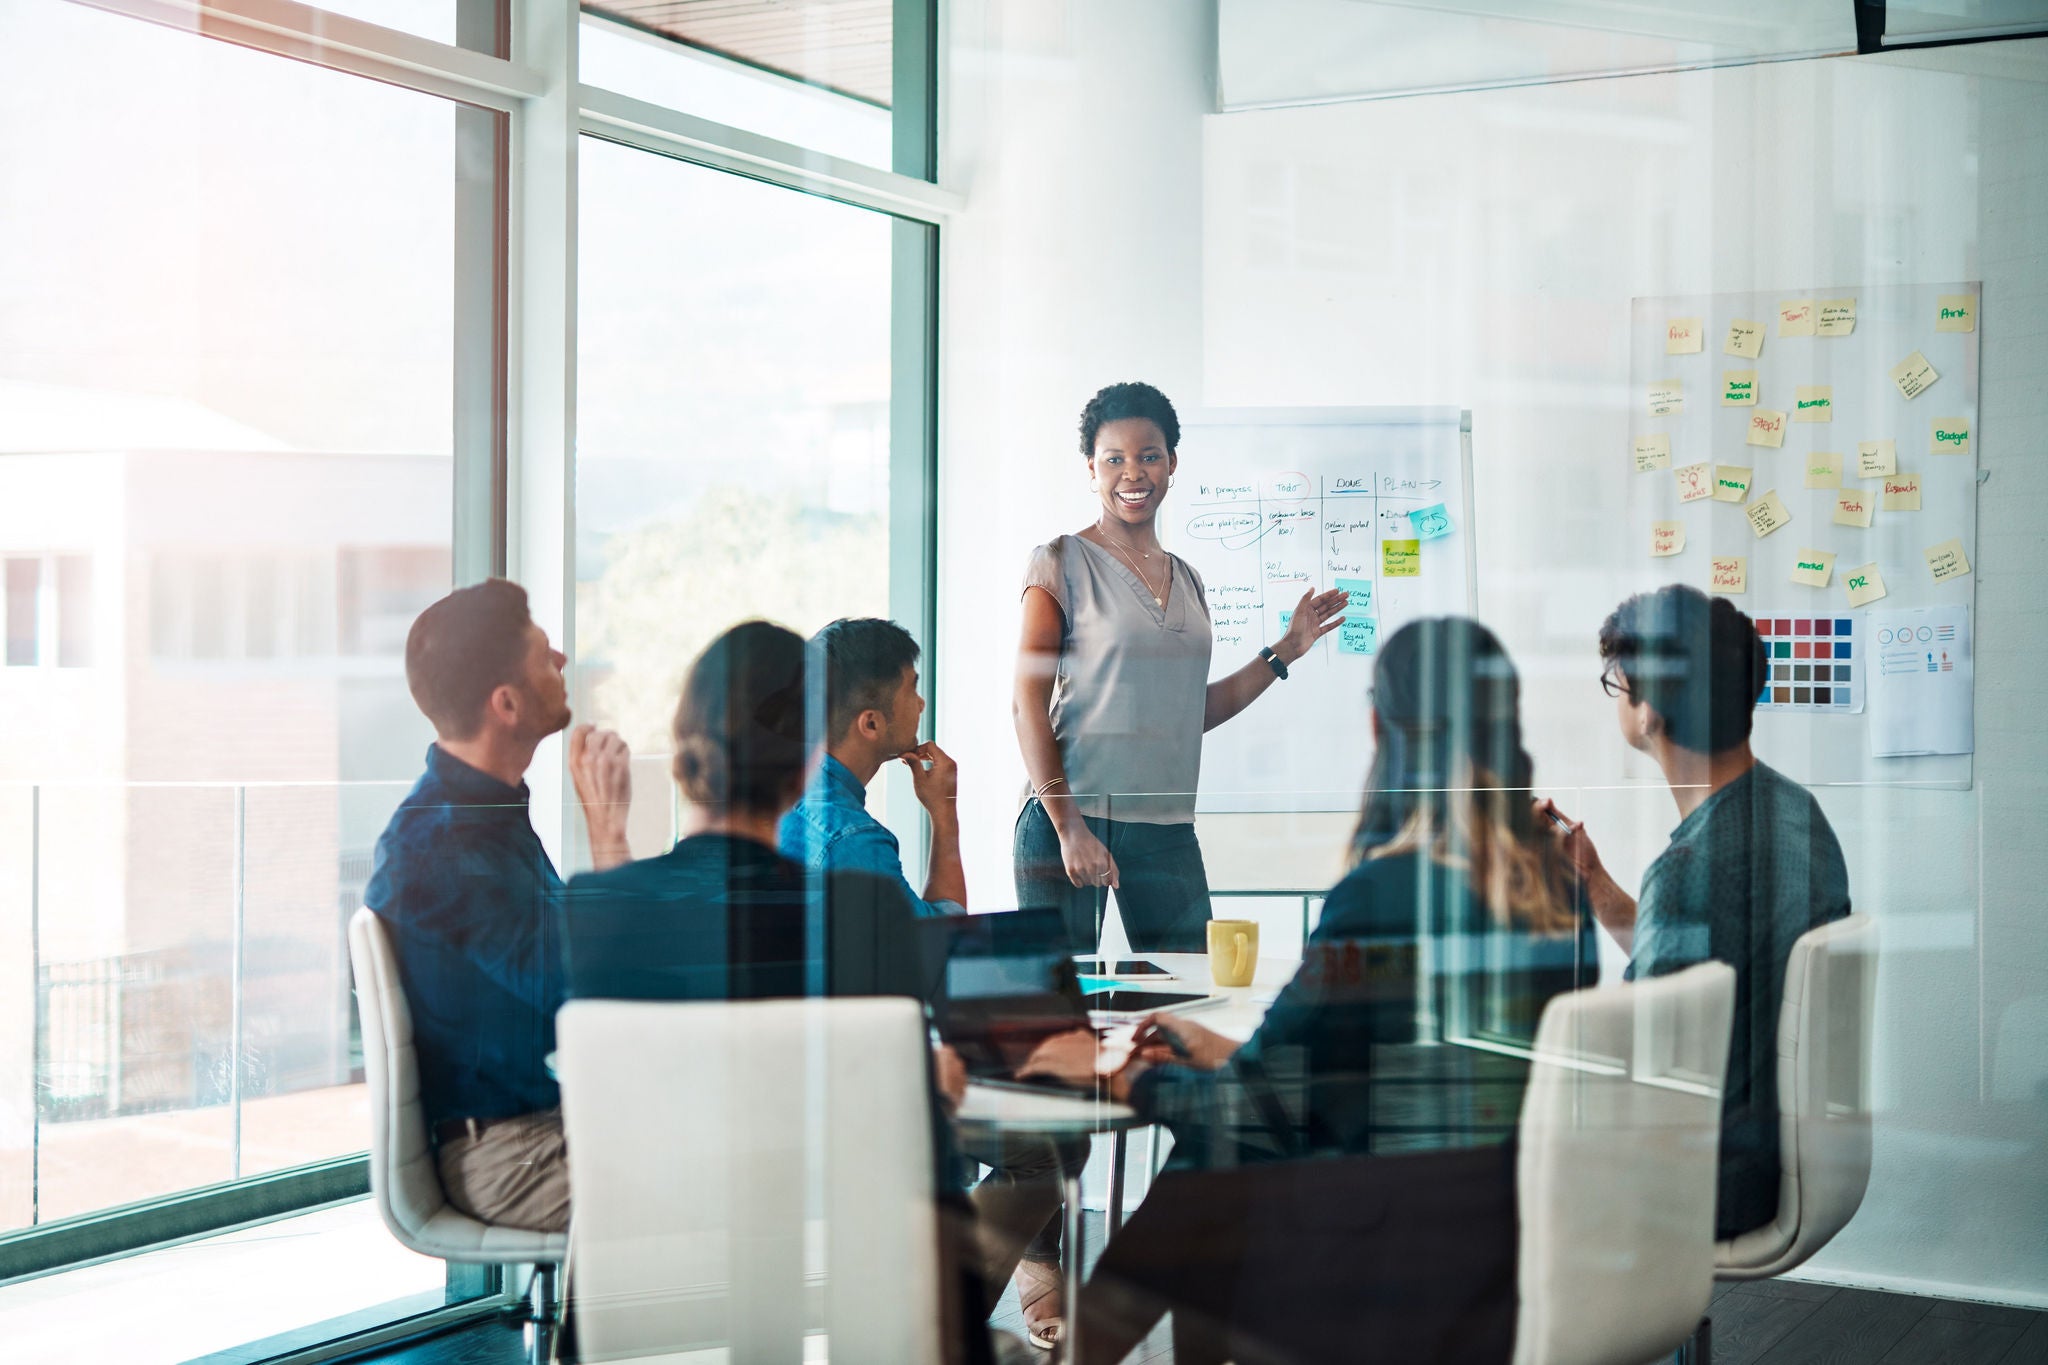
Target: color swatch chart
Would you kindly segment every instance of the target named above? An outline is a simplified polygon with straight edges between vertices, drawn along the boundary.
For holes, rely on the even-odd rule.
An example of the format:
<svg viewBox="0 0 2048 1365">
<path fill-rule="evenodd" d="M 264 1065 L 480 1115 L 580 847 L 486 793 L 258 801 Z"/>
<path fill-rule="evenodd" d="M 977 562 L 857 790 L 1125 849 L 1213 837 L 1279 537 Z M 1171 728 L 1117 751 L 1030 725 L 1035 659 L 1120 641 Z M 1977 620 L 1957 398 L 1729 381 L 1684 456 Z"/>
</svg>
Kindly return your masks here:
<svg viewBox="0 0 2048 1365">
<path fill-rule="evenodd" d="M 1755 622 L 1769 657 L 1768 678 L 1757 703 L 1761 709 L 1849 711 L 1860 709 L 1860 679 L 1853 616 L 1810 618 L 1760 618 Z"/>
</svg>

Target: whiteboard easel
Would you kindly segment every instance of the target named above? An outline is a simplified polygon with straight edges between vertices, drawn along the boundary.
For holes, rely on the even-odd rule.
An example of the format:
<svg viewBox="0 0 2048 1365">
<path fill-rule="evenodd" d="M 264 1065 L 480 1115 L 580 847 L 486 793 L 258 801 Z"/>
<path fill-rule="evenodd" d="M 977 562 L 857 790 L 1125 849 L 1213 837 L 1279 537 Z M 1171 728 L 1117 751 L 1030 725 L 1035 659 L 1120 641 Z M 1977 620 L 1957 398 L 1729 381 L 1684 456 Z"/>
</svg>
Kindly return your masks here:
<svg viewBox="0 0 2048 1365">
<path fill-rule="evenodd" d="M 1184 416 L 1175 498 L 1162 522 L 1162 541 L 1204 577 L 1215 638 L 1211 681 L 1236 671 L 1285 631 L 1283 618 L 1307 588 L 1328 589 L 1341 577 L 1369 579 L 1378 629 L 1372 652 L 1344 651 L 1335 631 L 1244 713 L 1205 736 L 1197 809 L 1206 812 L 1334 811 L 1355 809 L 1372 752 L 1368 696 L 1377 647 L 1404 623 L 1421 616 L 1475 613 L 1476 585 L 1469 411 L 1452 408 L 1211 409 Z M 1419 538 L 1408 515 L 1442 502 L 1452 521 L 1449 535 L 1420 541 L 1417 577 L 1387 577 L 1382 556 L 1386 540 Z"/>
</svg>

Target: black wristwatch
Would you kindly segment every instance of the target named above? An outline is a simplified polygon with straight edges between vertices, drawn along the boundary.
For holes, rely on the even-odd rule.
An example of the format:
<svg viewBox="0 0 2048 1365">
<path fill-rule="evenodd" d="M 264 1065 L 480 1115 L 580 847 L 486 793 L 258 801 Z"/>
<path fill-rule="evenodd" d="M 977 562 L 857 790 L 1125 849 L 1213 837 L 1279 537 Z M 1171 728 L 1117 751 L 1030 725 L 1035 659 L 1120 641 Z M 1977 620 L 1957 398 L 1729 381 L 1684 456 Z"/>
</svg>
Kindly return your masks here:
<svg viewBox="0 0 2048 1365">
<path fill-rule="evenodd" d="M 1259 652 L 1260 657 L 1266 662 L 1279 679 L 1284 680 L 1289 677 L 1289 670 L 1270 646 L 1263 646 Z"/>
</svg>

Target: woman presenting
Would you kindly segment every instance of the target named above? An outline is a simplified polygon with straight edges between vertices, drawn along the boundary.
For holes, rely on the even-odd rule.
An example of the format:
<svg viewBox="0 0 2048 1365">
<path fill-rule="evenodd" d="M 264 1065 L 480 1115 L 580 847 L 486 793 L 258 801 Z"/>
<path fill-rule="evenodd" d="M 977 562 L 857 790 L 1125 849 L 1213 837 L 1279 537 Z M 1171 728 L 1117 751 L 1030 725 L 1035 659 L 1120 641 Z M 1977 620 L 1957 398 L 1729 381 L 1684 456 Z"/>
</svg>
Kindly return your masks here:
<svg viewBox="0 0 2048 1365">
<path fill-rule="evenodd" d="M 1080 447 L 1101 510 L 1092 525 L 1034 549 L 1023 588 L 1023 627 L 1012 711 L 1031 787 L 1013 836 L 1019 905 L 1060 908 L 1077 952 L 1097 949 L 1109 888 L 1115 890 L 1133 951 L 1202 951 L 1210 906 L 1207 879 L 1193 824 L 1202 734 L 1239 714 L 1340 621 L 1349 596 L 1340 591 L 1302 593 L 1285 634 L 1229 676 L 1210 683 L 1212 633 L 1203 585 L 1193 568 L 1161 547 L 1155 525 L 1177 467 L 1178 419 L 1165 394 L 1145 383 L 1104 387 L 1081 412 Z"/>
</svg>

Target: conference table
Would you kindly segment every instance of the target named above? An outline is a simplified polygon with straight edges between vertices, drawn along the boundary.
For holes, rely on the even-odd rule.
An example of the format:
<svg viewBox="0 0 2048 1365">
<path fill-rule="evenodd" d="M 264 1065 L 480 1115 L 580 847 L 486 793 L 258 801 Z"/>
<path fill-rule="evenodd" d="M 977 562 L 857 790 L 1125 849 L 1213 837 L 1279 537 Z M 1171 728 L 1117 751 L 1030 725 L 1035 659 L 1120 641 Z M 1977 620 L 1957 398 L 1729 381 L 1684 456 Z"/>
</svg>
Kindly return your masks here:
<svg viewBox="0 0 2048 1365">
<path fill-rule="evenodd" d="M 953 1119 L 963 1137 L 1039 1137 L 1048 1140 L 1100 1133 L 1112 1136 L 1111 1179 L 1106 1220 L 1108 1235 L 1114 1235 L 1122 1221 L 1128 1132 L 1148 1124 L 1133 1108 L 1102 1097 L 970 1083 Z M 1151 961 L 1172 974 L 1172 978 L 1118 978 L 1122 986 L 1183 993 L 1202 992 L 1210 1002 L 1175 1010 L 1221 1035 L 1242 1042 L 1255 1031 L 1275 996 L 1299 968 L 1299 959 L 1262 958 L 1248 987 L 1215 986 L 1205 954 L 1133 953 L 1129 957 Z M 1060 1353 L 1063 1360 L 1078 1359 L 1078 1306 L 1085 1254 L 1081 1172 L 1063 1176 L 1065 1336 Z M 1112 1026 L 1104 1041 L 1101 1064 L 1106 1071 L 1121 1063 L 1137 1025 L 1126 1022 Z"/>
</svg>

